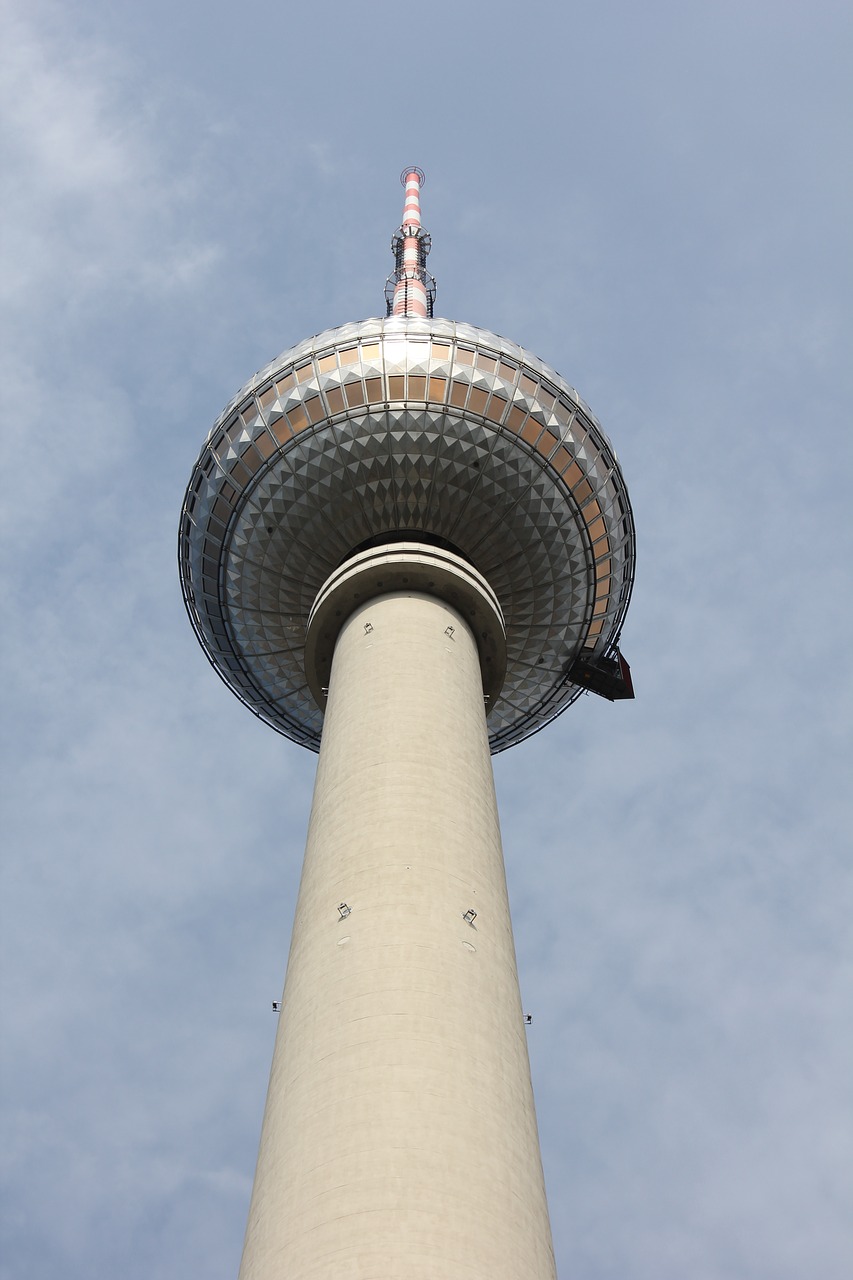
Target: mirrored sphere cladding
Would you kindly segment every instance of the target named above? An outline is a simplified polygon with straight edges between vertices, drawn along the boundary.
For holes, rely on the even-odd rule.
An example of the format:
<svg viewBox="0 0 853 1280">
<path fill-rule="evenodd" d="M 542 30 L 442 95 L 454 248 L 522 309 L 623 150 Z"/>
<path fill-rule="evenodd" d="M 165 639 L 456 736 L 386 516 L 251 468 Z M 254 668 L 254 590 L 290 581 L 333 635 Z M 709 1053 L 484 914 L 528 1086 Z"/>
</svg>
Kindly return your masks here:
<svg viewBox="0 0 853 1280">
<path fill-rule="evenodd" d="M 331 329 L 281 354 L 242 389 L 217 420 L 194 468 L 184 501 L 179 529 L 179 563 L 183 595 L 194 628 L 212 665 L 237 696 L 272 728 L 318 751 L 323 719 L 303 670 L 306 626 L 317 592 L 332 571 L 364 544 L 383 535 L 411 534 L 411 541 L 435 539 L 463 556 L 485 577 L 498 599 L 506 623 L 507 669 L 502 691 L 487 713 L 491 750 L 497 753 L 544 727 L 583 691 L 567 677 L 576 658 L 599 658 L 614 650 L 630 597 L 635 563 L 634 525 L 628 495 L 615 454 L 597 421 L 569 384 L 531 353 L 483 329 L 441 319 L 392 316 Z"/>
</svg>

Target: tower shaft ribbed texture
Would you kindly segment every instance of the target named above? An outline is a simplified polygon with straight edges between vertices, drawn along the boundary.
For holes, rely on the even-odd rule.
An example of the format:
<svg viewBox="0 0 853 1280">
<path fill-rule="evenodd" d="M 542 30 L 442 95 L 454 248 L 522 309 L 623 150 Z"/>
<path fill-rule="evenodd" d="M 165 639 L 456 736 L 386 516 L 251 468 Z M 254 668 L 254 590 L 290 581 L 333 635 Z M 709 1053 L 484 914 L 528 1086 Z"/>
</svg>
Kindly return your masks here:
<svg viewBox="0 0 853 1280">
<path fill-rule="evenodd" d="M 429 595 L 396 593 L 369 599 L 346 620 L 336 641 L 307 845 L 240 1277 L 244 1280 L 552 1280 L 555 1274 L 508 903 L 477 645 L 466 621 L 449 603 Z"/>
</svg>

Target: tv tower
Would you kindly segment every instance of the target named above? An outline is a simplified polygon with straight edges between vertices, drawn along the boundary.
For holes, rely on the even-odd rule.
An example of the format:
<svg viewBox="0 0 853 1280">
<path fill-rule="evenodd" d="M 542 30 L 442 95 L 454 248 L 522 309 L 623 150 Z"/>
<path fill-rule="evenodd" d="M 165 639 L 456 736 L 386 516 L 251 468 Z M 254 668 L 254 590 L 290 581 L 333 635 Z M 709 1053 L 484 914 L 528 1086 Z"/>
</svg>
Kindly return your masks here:
<svg viewBox="0 0 853 1280">
<path fill-rule="evenodd" d="M 320 754 L 240 1276 L 248 1280 L 552 1280 L 555 1275 L 490 756 L 537 732 L 587 689 L 613 699 L 634 696 L 618 642 L 634 579 L 634 527 L 628 495 L 614 452 L 596 419 L 567 382 L 530 352 L 486 330 L 432 316 L 436 285 L 426 266 L 431 240 L 420 223 L 421 170 L 404 170 L 404 220 L 391 241 L 396 266 L 386 285 L 386 317 L 330 329 L 291 348 L 256 374 L 219 415 L 193 470 L 180 518 L 179 561 L 183 594 L 193 627 L 211 664 L 244 703 L 277 731 Z"/>
</svg>

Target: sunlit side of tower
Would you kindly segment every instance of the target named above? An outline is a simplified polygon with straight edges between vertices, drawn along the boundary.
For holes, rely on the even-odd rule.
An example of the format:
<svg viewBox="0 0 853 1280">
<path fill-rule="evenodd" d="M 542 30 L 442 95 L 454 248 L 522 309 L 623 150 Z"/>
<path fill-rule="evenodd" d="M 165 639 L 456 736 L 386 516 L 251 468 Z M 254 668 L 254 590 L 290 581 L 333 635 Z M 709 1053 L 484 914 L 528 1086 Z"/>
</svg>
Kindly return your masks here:
<svg viewBox="0 0 853 1280">
<path fill-rule="evenodd" d="M 420 222 L 421 171 L 409 169 L 402 224 L 392 241 L 396 267 L 386 286 L 387 316 L 325 332 L 283 354 L 248 383 L 216 422 L 193 471 L 181 518 L 179 560 L 187 609 L 207 656 L 237 695 L 270 725 L 320 755 L 241 1270 L 241 1280 L 344 1276 L 356 1280 L 547 1280 L 555 1275 L 490 756 L 537 731 L 587 689 L 613 699 L 633 695 L 617 642 L 633 582 L 634 534 L 629 502 L 615 456 L 599 425 L 568 384 L 528 352 L 484 330 L 432 317 L 436 284 L 425 266 L 431 243 Z"/>
</svg>

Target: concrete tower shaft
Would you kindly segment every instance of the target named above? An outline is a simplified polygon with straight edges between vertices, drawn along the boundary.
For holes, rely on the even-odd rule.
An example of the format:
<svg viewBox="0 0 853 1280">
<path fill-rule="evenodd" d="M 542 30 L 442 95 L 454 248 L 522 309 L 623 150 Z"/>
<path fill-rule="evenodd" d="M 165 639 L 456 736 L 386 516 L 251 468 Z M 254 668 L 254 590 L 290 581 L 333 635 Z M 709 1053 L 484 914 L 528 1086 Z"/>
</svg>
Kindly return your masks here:
<svg viewBox="0 0 853 1280">
<path fill-rule="evenodd" d="M 321 628 L 339 613 L 314 798 L 240 1280 L 382 1277 L 386 1280 L 552 1280 L 555 1275 L 484 710 L 484 681 L 491 678 L 486 657 L 503 643 L 503 624 L 492 593 L 476 572 L 457 556 L 425 546 L 394 546 L 358 556 L 344 582 L 338 573 Z M 431 592 L 377 588 L 377 563 L 384 578 L 389 569 L 433 583 Z"/>
</svg>

